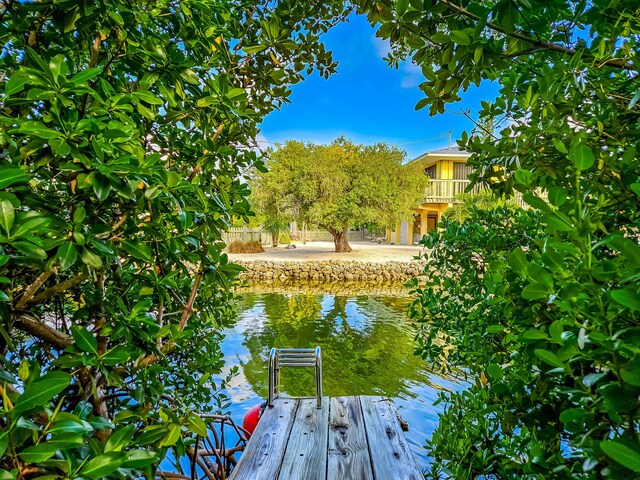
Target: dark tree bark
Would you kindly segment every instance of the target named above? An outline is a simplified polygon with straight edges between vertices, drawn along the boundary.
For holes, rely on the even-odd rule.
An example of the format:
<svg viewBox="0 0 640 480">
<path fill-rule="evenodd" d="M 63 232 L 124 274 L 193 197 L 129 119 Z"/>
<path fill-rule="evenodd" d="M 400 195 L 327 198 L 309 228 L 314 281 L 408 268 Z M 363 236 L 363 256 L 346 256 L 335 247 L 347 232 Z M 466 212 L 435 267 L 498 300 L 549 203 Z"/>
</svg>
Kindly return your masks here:
<svg viewBox="0 0 640 480">
<path fill-rule="evenodd" d="M 333 237 L 334 242 L 335 246 L 335 252 L 351 252 L 352 250 L 349 244 L 348 239 L 348 227 L 345 225 L 342 230 L 340 230 L 330 227 L 324 227 L 329 231 Z"/>
</svg>

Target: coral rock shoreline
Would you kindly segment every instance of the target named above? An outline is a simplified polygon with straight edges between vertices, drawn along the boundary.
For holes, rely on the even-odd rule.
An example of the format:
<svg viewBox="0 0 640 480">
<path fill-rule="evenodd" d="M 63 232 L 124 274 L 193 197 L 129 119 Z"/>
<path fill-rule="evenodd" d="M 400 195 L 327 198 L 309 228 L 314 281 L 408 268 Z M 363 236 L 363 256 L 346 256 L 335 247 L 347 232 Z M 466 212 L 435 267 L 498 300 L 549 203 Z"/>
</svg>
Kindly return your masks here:
<svg viewBox="0 0 640 480">
<path fill-rule="evenodd" d="M 235 260 L 234 263 L 239 264 L 246 269 L 240 275 L 241 279 L 264 281 L 273 280 L 285 281 L 290 280 L 339 281 L 362 281 L 379 283 L 393 281 L 406 281 L 421 274 L 424 264 L 415 261 L 409 262 L 396 261 L 380 262 L 370 262 L 335 260 L 304 261 Z"/>
</svg>

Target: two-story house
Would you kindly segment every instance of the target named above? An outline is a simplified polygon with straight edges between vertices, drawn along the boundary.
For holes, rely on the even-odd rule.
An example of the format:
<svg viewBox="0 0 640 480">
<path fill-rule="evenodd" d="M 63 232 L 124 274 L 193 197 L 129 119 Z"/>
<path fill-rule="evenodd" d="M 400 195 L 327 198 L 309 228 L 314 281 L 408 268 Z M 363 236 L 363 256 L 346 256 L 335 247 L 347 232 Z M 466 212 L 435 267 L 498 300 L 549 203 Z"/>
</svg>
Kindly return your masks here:
<svg viewBox="0 0 640 480">
<path fill-rule="evenodd" d="M 417 244 L 425 233 L 436 227 L 443 212 L 453 204 L 455 196 L 465 191 L 470 182 L 468 177 L 472 170 L 466 163 L 471 154 L 467 152 L 460 150 L 457 146 L 427 152 L 411 162 L 421 162 L 431 181 L 426 189 L 423 201 L 416 210 L 413 217 L 398 223 L 393 231 L 387 231 L 387 242 L 403 245 Z M 473 193 L 479 191 L 480 187 L 474 187 Z"/>
</svg>

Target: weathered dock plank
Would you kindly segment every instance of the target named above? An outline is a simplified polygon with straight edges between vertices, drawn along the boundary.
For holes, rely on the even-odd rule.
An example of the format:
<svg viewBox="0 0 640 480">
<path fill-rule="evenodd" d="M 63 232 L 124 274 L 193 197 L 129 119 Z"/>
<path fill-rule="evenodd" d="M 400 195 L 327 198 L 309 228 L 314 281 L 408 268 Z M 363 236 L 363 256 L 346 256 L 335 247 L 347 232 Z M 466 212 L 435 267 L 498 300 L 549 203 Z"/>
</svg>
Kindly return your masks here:
<svg viewBox="0 0 640 480">
<path fill-rule="evenodd" d="M 316 399 L 275 399 L 273 408 L 266 409 L 239 462 L 230 477 L 234 480 L 422 480 L 423 476 L 417 466 L 400 426 L 395 409 L 389 400 L 383 397 L 362 397 L 349 397 L 323 398 L 323 409 L 316 409 Z"/>
<path fill-rule="evenodd" d="M 395 410 L 386 397 L 361 396 L 360 398 L 374 474 L 376 480 L 391 479 L 416 480 L 423 480 L 423 476 L 418 468 L 409 446 L 400 427 Z"/>
<path fill-rule="evenodd" d="M 326 480 L 327 461 L 328 422 L 330 403 L 330 399 L 324 396 L 321 409 L 316 409 L 316 399 L 300 399 L 298 408 L 280 471 L 279 480 L 303 479 L 308 480 Z"/>
<path fill-rule="evenodd" d="M 273 409 L 268 409 L 260 420 L 250 440 L 251 448 L 246 449 L 234 470 L 232 478 L 236 480 L 256 480 L 257 478 L 276 479 L 280 469 L 292 428 L 298 407 L 298 401 L 294 399 L 281 399 L 274 403 Z"/>
<path fill-rule="evenodd" d="M 359 397 L 333 397 L 331 401 L 331 406 L 329 424 L 329 433 L 327 479 L 333 479 L 356 480 L 373 480 L 371 461 Z"/>
</svg>

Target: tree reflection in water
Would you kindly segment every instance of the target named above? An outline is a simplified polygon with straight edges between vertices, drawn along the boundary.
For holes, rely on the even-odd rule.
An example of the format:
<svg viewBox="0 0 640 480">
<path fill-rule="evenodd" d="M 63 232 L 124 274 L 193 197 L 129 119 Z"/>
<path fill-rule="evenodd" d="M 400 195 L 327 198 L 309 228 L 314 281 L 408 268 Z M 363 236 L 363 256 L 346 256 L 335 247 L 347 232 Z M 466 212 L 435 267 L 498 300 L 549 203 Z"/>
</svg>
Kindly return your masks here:
<svg viewBox="0 0 640 480">
<path fill-rule="evenodd" d="M 415 355 L 414 334 L 406 314 L 410 299 L 406 298 L 363 296 L 345 296 L 311 293 L 281 294 L 246 294 L 239 300 L 238 309 L 241 318 L 248 320 L 243 343 L 250 355 L 243 367 L 244 374 L 253 391 L 263 398 L 267 396 L 267 367 L 269 351 L 272 346 L 280 348 L 304 348 L 321 346 L 323 358 L 323 382 L 324 394 L 329 396 L 350 395 L 383 395 L 394 397 L 415 396 L 409 389 L 412 384 L 429 384 L 429 377 L 424 361 Z M 292 396 L 310 396 L 314 394 L 315 385 L 312 369 L 283 369 L 280 374 L 283 391 Z"/>
</svg>

